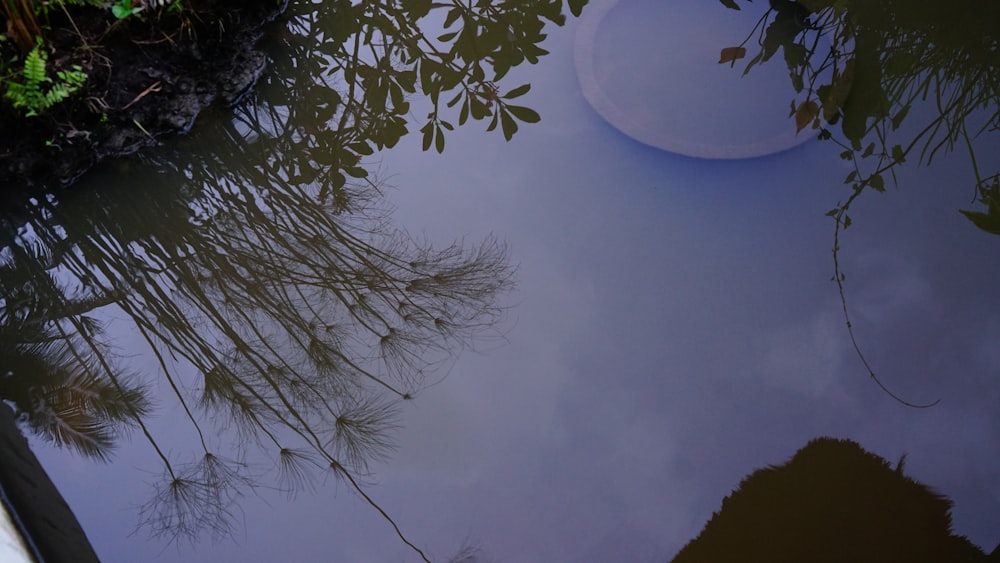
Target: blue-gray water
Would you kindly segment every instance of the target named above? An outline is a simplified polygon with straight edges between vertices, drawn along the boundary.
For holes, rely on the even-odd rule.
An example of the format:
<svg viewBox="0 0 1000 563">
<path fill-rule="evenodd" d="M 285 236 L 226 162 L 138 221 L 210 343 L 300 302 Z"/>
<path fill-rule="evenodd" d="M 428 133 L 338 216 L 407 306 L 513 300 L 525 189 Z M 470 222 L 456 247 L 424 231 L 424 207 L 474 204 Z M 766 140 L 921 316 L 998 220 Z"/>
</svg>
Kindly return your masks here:
<svg viewBox="0 0 1000 563">
<path fill-rule="evenodd" d="M 575 21 L 553 31 L 540 64 L 512 71 L 533 89 L 523 102 L 542 113 L 541 124 L 523 126 L 510 144 L 474 123 L 450 135 L 445 153 L 421 152 L 419 134 L 365 161 L 384 178 L 393 224 L 441 247 L 460 237 L 474 242 L 492 234 L 507 243 L 518 272 L 501 338 L 487 338 L 428 376 L 426 389 L 402 405 L 395 450 L 386 461 L 372 464 L 367 490 L 417 545 L 442 558 L 469 541 L 500 561 L 667 561 L 698 531 L 745 474 L 767 464 L 782 462 L 814 436 L 848 437 L 891 461 L 907 453 L 907 473 L 954 499 L 954 528 L 988 551 L 1000 540 L 1000 439 L 1000 361 L 997 281 L 1000 277 L 1000 239 L 977 230 L 956 211 L 969 206 L 974 180 L 965 156 L 939 158 L 931 168 L 903 167 L 897 188 L 859 198 L 840 244 L 847 299 L 860 345 L 884 383 L 906 399 L 942 402 L 929 410 L 908 409 L 893 401 L 870 380 L 851 347 L 832 273 L 833 221 L 823 214 L 848 195 L 842 180 L 849 170 L 832 143 L 813 140 L 786 152 L 749 160 L 711 161 L 678 156 L 643 145 L 605 123 L 581 95 L 573 62 Z M 37 443 L 38 452 L 105 561 L 408 561 L 416 558 L 376 513 L 345 485 L 329 479 L 294 499 L 266 488 L 243 499 L 233 539 L 174 547 L 130 531 L 159 469 L 149 445 L 136 433 L 107 466 Z M 149 423 L 172 456 L 194 451 L 181 407 L 165 401 Z M 145 374 L 161 369 L 120 314 L 108 313 L 113 342 Z M 196 129 L 185 150 L 227 142 Z M 77 188 L 91 191 L 124 175 L 109 172 Z M 979 154 L 996 153 L 997 141 L 986 139 Z M 709 112 L 705 125 L 721 126 Z M 665 93 L 673 77 L 663 71 Z"/>
</svg>

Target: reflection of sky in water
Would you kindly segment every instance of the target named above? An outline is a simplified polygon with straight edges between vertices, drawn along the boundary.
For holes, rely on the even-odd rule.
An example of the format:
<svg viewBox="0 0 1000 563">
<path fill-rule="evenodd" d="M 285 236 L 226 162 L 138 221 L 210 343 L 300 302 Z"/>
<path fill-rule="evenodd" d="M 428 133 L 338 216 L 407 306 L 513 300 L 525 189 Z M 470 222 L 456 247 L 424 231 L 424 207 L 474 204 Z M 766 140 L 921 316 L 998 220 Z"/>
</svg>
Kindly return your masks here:
<svg viewBox="0 0 1000 563">
<path fill-rule="evenodd" d="M 832 221 L 822 215 L 847 194 L 840 180 L 848 171 L 830 143 L 815 142 L 775 156 L 739 162 L 693 160 L 661 152 L 611 132 L 579 93 L 572 67 L 573 25 L 552 31 L 548 57 L 539 66 L 514 71 L 534 86 L 525 103 L 539 109 L 544 121 L 522 129 L 511 144 L 469 126 L 450 137 L 445 155 L 421 153 L 416 135 L 379 159 L 397 187 L 389 192 L 402 226 L 438 242 L 495 233 L 508 241 L 521 270 L 509 343 L 464 355 L 443 381 L 406 405 L 397 455 L 375 471 L 370 492 L 420 545 L 443 558 L 468 538 L 502 561 L 664 561 L 695 535 L 742 476 L 765 464 L 780 463 L 817 434 L 849 437 L 890 460 L 906 452 L 908 472 L 955 499 L 954 528 L 988 550 L 1000 539 L 999 351 L 998 240 L 975 229 L 955 210 L 968 204 L 971 175 L 963 158 L 944 158 L 932 169 L 902 171 L 899 190 L 861 198 L 843 240 L 847 290 L 861 344 L 885 382 L 907 399 L 943 399 L 937 408 L 921 411 L 901 408 L 869 382 L 850 348 L 831 276 Z M 332 482 L 289 503 L 280 493 L 245 499 L 245 532 L 232 541 L 162 550 L 141 537 L 127 537 L 153 465 L 146 444 L 139 440 L 108 467 L 40 447 L 39 454 L 106 561 L 413 561 L 382 520 L 348 490 Z M 181 412 L 165 409 L 155 423 L 163 433 Z M 186 451 L 180 436 L 167 447 Z M 784 119 L 787 100 L 774 101 Z"/>
</svg>

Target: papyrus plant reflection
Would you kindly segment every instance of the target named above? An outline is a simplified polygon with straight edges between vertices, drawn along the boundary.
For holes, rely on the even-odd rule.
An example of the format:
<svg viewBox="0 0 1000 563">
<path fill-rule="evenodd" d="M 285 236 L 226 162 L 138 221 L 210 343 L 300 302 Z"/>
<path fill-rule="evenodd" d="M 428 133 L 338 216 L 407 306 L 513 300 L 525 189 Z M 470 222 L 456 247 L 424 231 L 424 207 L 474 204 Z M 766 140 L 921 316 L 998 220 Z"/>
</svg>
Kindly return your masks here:
<svg viewBox="0 0 1000 563">
<path fill-rule="evenodd" d="M 282 489 L 294 493 L 329 473 L 347 483 L 389 521 L 401 539 L 423 555 L 367 493 L 359 479 L 392 448 L 393 415 L 401 402 L 416 397 L 429 373 L 453 360 L 456 353 L 494 331 L 504 312 L 498 298 L 511 287 L 513 273 L 504 245 L 494 238 L 435 249 L 391 227 L 378 184 L 359 161 L 360 146 L 378 143 L 382 122 L 310 72 L 308 55 L 292 66 L 276 61 L 259 91 L 237 109 L 235 119 L 202 124 L 200 136 L 105 170 L 99 191 L 85 189 L 36 200 L 4 224 L 4 265 L 22 285 L 4 286 L 8 318 L 19 295 L 28 292 L 36 301 L 77 305 L 66 310 L 24 313 L 68 351 L 76 368 L 108 388 L 130 392 L 122 419 L 137 425 L 162 461 L 164 475 L 139 518 L 154 533 L 174 538 L 230 532 L 239 496 L 275 478 Z M 150 364 L 139 374 L 144 382 L 160 381 L 197 437 L 195 463 L 183 463 L 169 455 L 144 416 L 146 407 L 101 333 L 94 329 L 102 308 L 145 343 Z M 317 116 L 317 101 L 339 98 L 325 118 Z M 261 473 L 247 459 L 270 458 L 274 467 Z M 219 446 L 219 429 L 238 437 L 233 446 Z M 36 369 L 59 364 L 58 357 Z"/>
<path fill-rule="evenodd" d="M 5 288 L 7 378 L 63 383 L 60 393 L 83 380 L 101 390 L 90 397 L 101 412 L 117 412 L 103 397 L 128 383 L 91 320 L 97 306 L 106 303 L 127 317 L 157 363 L 142 374 L 148 380 L 162 376 L 200 438 L 198 463 L 181 466 L 167 456 L 141 418 L 145 408 L 136 391 L 121 394 L 127 406 L 119 418 L 139 425 L 160 455 L 166 473 L 153 501 L 143 509 L 142 519 L 154 532 L 175 536 L 229 531 L 234 499 L 261 478 L 240 461 L 255 449 L 271 456 L 282 487 L 294 492 L 325 471 L 344 479 L 368 498 L 356 479 L 389 450 L 396 401 L 414 397 L 429 370 L 445 362 L 502 317 L 497 297 L 510 286 L 512 272 L 502 244 L 492 238 L 478 245 L 458 244 L 436 251 L 392 229 L 374 205 L 374 185 L 344 185 L 337 199 L 321 198 L 322 185 L 294 185 L 285 179 L 281 152 L 252 164 L 258 145 L 235 142 L 204 160 L 153 176 L 144 167 L 121 173 L 135 182 L 88 196 L 81 194 L 31 207 L 32 217 L 21 229 L 32 231 L 32 242 L 21 239 L 8 248 L 7 271 L 41 271 L 38 258 L 18 246 L 60 245 L 66 249 L 47 274 L 24 281 L 38 301 L 66 302 L 72 286 L 87 295 L 74 310 L 12 312 L 18 291 Z M 236 449 L 213 450 L 209 421 L 230 427 L 240 437 Z M 35 411 L 21 407 L 42 400 L 36 384 L 32 397 L 6 396 L 34 421 Z M 92 450 L 111 443 L 98 431 Z M 36 336 L 25 337 L 24 326 L 35 327 Z M 108 432 L 118 418 L 104 417 Z M 60 288 L 50 283 L 56 277 L 67 280 Z"/>
</svg>

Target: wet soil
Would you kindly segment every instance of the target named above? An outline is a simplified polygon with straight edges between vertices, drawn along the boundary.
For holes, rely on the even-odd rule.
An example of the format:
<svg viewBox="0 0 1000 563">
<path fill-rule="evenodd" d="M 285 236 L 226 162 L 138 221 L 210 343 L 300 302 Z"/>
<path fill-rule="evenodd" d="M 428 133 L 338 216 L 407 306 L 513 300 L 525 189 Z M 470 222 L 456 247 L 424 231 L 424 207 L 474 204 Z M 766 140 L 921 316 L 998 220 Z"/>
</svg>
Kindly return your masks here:
<svg viewBox="0 0 1000 563">
<path fill-rule="evenodd" d="M 265 28 L 283 12 L 288 0 L 202 0 L 179 12 L 164 8 L 121 20 L 114 19 L 108 10 L 75 6 L 70 13 L 50 12 L 45 47 L 49 53 L 48 73 L 78 65 L 89 75 L 84 87 L 67 100 L 56 105 L 39 116 L 27 117 L 5 100 L 0 101 L 0 188 L 5 196 L 32 190 L 69 185 L 102 159 L 133 153 L 141 148 L 158 143 L 159 137 L 189 132 L 200 112 L 214 104 L 233 104 L 252 87 L 263 70 L 266 57 L 257 47 Z M 11 41 L 0 43 L 0 56 L 9 61 L 17 52 Z"/>
</svg>

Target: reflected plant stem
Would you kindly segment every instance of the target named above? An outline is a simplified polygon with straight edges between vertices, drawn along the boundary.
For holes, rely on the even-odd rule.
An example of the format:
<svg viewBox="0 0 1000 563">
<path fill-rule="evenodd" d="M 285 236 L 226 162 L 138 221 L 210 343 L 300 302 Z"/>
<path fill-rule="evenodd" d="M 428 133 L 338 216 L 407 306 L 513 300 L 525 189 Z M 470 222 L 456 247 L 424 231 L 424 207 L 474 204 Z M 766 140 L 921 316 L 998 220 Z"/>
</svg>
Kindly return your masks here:
<svg viewBox="0 0 1000 563">
<path fill-rule="evenodd" d="M 198 434 L 203 451 L 207 454 L 209 450 L 201 427 L 187 403 L 157 346 L 148 333 L 142 326 L 137 324 L 137 328 L 144 338 L 157 359 L 158 364 L 172 391 L 180 403 L 187 417 Z"/>
<path fill-rule="evenodd" d="M 941 398 L 929 403 L 913 403 L 903 399 L 891 391 L 875 374 L 857 342 L 848 309 L 844 286 L 845 276 L 839 262 L 841 232 L 851 224 L 848 212 L 852 204 L 868 187 L 872 187 L 872 179 L 888 172 L 895 178 L 895 169 L 922 143 L 919 160 L 928 164 L 942 147 L 950 151 L 958 139 L 962 138 L 971 160 L 978 187 L 984 181 L 978 168 L 974 149 L 965 123 L 978 106 L 968 101 L 975 92 L 978 74 L 966 81 L 963 88 L 954 92 L 946 101 L 941 98 L 941 90 L 948 82 L 942 77 L 930 74 L 920 88 L 915 88 L 902 105 L 907 106 L 915 102 L 922 92 L 930 87 L 930 81 L 937 79 L 937 85 L 934 89 L 937 116 L 912 138 L 909 143 L 895 155 L 881 154 L 873 172 L 866 176 L 862 172 L 857 153 L 851 147 L 835 137 L 830 138 L 842 148 L 850 152 L 855 175 L 860 179 L 852 187 L 852 193 L 845 202 L 834 209 L 832 213 L 835 223 L 833 242 L 834 281 L 837 285 L 842 308 L 852 347 L 872 380 L 893 399 L 906 406 L 921 409 L 936 406 Z M 885 122 L 878 122 L 873 127 L 884 147 L 888 144 Z M 943 127 L 948 133 L 935 144 L 931 144 Z M 988 122 L 980 132 L 989 126 Z"/>
<path fill-rule="evenodd" d="M 842 223 L 838 220 L 835 227 L 833 252 L 834 270 L 834 279 L 837 285 L 843 313 L 850 340 L 856 355 L 862 363 L 871 379 L 888 395 L 896 401 L 906 406 L 919 409 L 930 408 L 940 403 L 941 399 L 937 399 L 930 403 L 919 404 L 910 402 L 903 399 L 890 390 L 878 377 L 869 364 L 856 339 L 848 308 L 844 287 L 844 275 L 839 264 L 839 239 Z M 845 210 L 860 192 L 856 192 L 845 202 Z"/>
<path fill-rule="evenodd" d="M 337 464 L 338 470 L 347 478 L 351 485 L 358 494 L 363 497 L 366 502 L 380 513 L 385 520 L 389 522 L 397 535 L 404 543 L 417 552 L 425 563 L 431 563 L 424 552 L 406 537 L 392 517 L 378 504 L 368 495 L 353 477 L 341 466 Z"/>
</svg>

